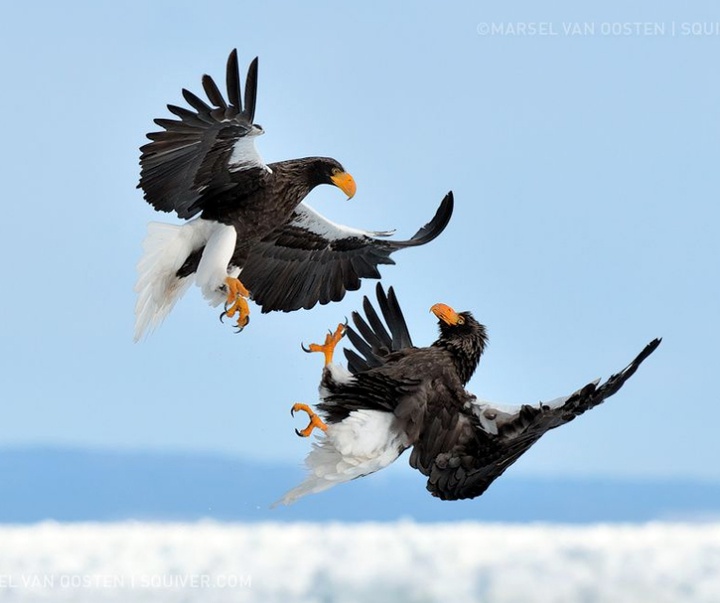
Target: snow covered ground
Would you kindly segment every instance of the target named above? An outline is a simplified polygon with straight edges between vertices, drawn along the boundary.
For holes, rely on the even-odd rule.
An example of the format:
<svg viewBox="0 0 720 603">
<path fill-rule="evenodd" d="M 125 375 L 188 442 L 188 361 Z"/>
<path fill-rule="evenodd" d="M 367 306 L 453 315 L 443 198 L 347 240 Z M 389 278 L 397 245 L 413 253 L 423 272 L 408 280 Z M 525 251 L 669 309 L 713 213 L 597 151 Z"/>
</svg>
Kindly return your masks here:
<svg viewBox="0 0 720 603">
<path fill-rule="evenodd" d="M 442 524 L 338 524 L 281 523 L 247 524 L 206 522 L 173 524 L 132 522 L 59 524 L 50 522 L 27 526 L 0 525 L 0 602 L 68 601 L 81 602 L 131 601 L 136 602 L 355 602 L 477 602 L 500 603 L 538 601 L 547 603 L 610 602 L 717 602 L 720 598 L 720 523 L 597 524 L 584 526 L 462 523 Z"/>
</svg>

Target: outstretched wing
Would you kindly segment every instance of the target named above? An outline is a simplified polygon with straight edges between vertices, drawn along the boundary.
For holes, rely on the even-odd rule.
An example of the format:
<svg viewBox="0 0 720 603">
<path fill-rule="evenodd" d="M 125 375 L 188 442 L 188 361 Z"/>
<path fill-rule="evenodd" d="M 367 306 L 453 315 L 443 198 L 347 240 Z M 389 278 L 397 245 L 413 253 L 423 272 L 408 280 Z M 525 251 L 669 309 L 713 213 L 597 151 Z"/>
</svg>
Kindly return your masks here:
<svg viewBox="0 0 720 603">
<path fill-rule="evenodd" d="M 237 51 L 233 50 L 228 58 L 226 77 L 228 99 L 227 103 L 213 79 L 206 74 L 202 79 L 203 87 L 212 106 L 184 88 L 182 94 L 192 110 L 168 104 L 168 110 L 180 119 L 157 119 L 153 121 L 164 130 L 147 134 L 151 142 L 141 147 L 141 174 L 138 188 L 143 188 L 145 200 L 158 210 L 168 212 L 175 211 L 180 218 L 189 219 L 214 203 L 223 192 L 236 188 L 248 193 L 256 189 L 263 174 L 268 170 L 255 149 L 254 138 L 263 132 L 261 127 L 253 124 L 257 87 L 257 58 L 250 64 L 245 85 L 244 104 L 242 99 L 238 66 Z"/>
<path fill-rule="evenodd" d="M 332 223 L 302 202 L 297 208 L 289 221 L 252 247 L 242 270 L 242 281 L 252 293 L 254 301 L 262 307 L 262 311 L 293 311 L 301 308 L 310 309 L 318 303 L 323 304 L 341 300 L 347 291 L 358 290 L 362 278 L 380 278 L 379 264 L 395 264 L 389 255 L 400 249 L 422 245 L 435 239 L 447 226 L 453 211 L 453 196 L 451 192 L 445 196 L 432 220 L 408 240 L 401 241 L 384 239 L 392 233 L 365 231 Z"/>
<path fill-rule="evenodd" d="M 352 313 L 354 328 L 349 326 L 346 331 L 346 335 L 355 349 L 344 349 L 348 370 L 354 375 L 384 364 L 390 354 L 413 346 L 410 334 L 393 288 L 391 286 L 386 294 L 380 282 L 376 287 L 376 292 L 378 303 L 385 325 L 367 297 L 363 297 L 363 309 L 366 319 L 357 312 Z"/>
<path fill-rule="evenodd" d="M 427 490 L 444 501 L 478 497 L 510 466 L 549 430 L 565 424 L 614 395 L 635 372 L 640 365 L 660 344 L 661 339 L 655 339 L 622 371 L 613 375 L 600 386 L 599 380 L 589 384 L 567 397 L 536 406 L 524 405 L 510 413 L 490 404 L 467 400 L 461 415 L 444 406 L 432 414 L 411 454 L 410 464 L 428 477 Z"/>
<path fill-rule="evenodd" d="M 429 388 L 423 388 L 423 378 L 426 374 L 421 365 L 413 375 L 401 369 L 389 372 L 370 370 L 388 363 L 391 357 L 398 362 L 403 353 L 423 353 L 413 346 L 407 326 L 393 288 L 385 292 L 380 282 L 376 287 L 378 306 L 382 315 L 382 320 L 366 295 L 363 299 L 364 318 L 359 312 L 352 312 L 354 327 L 348 326 L 345 333 L 355 350 L 344 348 L 347 361 L 347 371 L 333 364 L 324 369 L 320 387 L 321 399 L 317 407 L 331 424 L 339 423 L 356 411 L 368 411 L 395 414 L 398 406 L 405 400 L 413 398 L 414 402 L 406 408 L 417 410 L 420 417 L 425 408 Z M 424 362 L 422 357 L 415 362 Z M 419 423 L 421 418 L 413 421 Z"/>
</svg>

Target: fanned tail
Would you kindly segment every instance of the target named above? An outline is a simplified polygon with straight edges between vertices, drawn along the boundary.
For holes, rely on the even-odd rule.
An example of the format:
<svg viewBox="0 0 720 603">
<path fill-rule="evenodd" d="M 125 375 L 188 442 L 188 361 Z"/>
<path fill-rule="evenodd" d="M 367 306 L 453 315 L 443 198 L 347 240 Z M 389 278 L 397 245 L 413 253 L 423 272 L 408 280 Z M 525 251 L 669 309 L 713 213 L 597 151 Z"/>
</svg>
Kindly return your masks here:
<svg viewBox="0 0 720 603">
<path fill-rule="evenodd" d="M 375 472 L 386 467 L 396 460 L 407 445 L 404 435 L 398 430 L 392 413 L 370 410 L 355 410 L 341 422 L 328 425 L 327 431 L 320 435 L 305 460 L 307 475 L 303 482 L 286 493 L 276 504 L 290 505 L 303 496 L 324 491 L 334 486 Z"/>
<path fill-rule="evenodd" d="M 179 226 L 151 221 L 148 225 L 147 235 L 143 242 L 144 253 L 137 265 L 138 278 L 134 289 L 138 295 L 135 307 L 136 320 L 135 324 L 134 341 L 138 341 L 148 332 L 156 328 L 165 318 L 194 279 L 194 275 L 179 279 L 176 274 L 192 251 L 192 234 L 187 225 Z"/>
<path fill-rule="evenodd" d="M 326 431 L 322 432 L 305 459 L 307 474 L 303 482 L 289 491 L 273 505 L 290 505 L 303 496 L 324 491 L 334 486 L 375 472 L 391 464 L 408 446 L 408 442 L 393 413 L 384 411 L 357 408 L 338 421 L 333 423 L 331 414 L 323 411 L 322 406 L 332 395 L 353 382 L 354 378 L 343 366 L 331 364 L 324 368 L 320 389 L 321 402 L 317 407 L 328 423 Z"/>
</svg>

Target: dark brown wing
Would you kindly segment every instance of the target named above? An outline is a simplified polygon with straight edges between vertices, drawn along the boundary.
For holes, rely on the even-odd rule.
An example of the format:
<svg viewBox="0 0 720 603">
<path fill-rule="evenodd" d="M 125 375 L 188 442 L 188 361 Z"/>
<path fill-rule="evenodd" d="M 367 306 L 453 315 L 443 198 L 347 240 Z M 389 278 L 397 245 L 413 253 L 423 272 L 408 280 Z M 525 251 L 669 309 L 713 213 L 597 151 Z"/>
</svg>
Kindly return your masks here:
<svg viewBox="0 0 720 603">
<path fill-rule="evenodd" d="M 363 297 L 363 310 L 365 314 L 365 319 L 359 312 L 353 312 L 352 317 L 354 328 L 350 325 L 346 330 L 346 336 L 355 349 L 344 348 L 348 370 L 353 374 L 357 374 L 386 363 L 388 358 L 392 353 L 414 347 L 408 328 L 394 290 L 391 286 L 386 294 L 380 282 L 376 287 L 376 294 L 382 318 L 380 318 L 367 296 Z"/>
<path fill-rule="evenodd" d="M 164 130 L 146 135 L 152 141 L 141 147 L 141 174 L 138 188 L 143 188 L 145 200 L 159 211 L 175 211 L 180 218 L 190 218 L 212 205 L 214 200 L 232 188 L 248 193 L 257 188 L 260 177 L 268 170 L 255 149 L 254 138 L 263 132 L 262 128 L 253 124 L 257 87 L 257 57 L 250 65 L 246 79 L 244 104 L 241 95 L 237 50 L 232 50 L 227 63 L 226 81 L 228 101 L 224 99 L 213 79 L 206 74 L 201 81 L 211 105 L 183 88 L 183 96 L 193 110 L 168 104 L 168 110 L 180 119 L 156 119 L 155 123 Z"/>
<path fill-rule="evenodd" d="M 252 248 L 242 270 L 242 281 L 252 293 L 254 301 L 262 307 L 262 311 L 293 311 L 301 308 L 310 309 L 318 303 L 323 304 L 341 300 L 347 291 L 358 290 L 362 278 L 380 278 L 378 265 L 395 263 L 389 256 L 399 249 L 422 245 L 435 239 L 447 226 L 453 211 L 453 195 L 449 192 L 441 203 L 433 219 L 408 240 L 398 241 L 381 238 L 391 233 L 364 231 L 332 223 L 303 203 L 296 208 L 290 220 Z"/>
<path fill-rule="evenodd" d="M 478 497 L 511 465 L 548 431 L 565 424 L 614 395 L 634 373 L 640 365 L 658 346 L 661 340 L 656 338 L 624 370 L 612 376 L 604 384 L 590 383 L 570 396 L 550 403 L 536 406 L 523 405 L 517 412 L 509 413 L 471 399 L 447 402 L 428 409 L 427 420 L 422 433 L 412 452 L 410 463 L 428 477 L 427 489 L 434 495 L 446 501 Z M 457 409 L 462 401 L 462 411 Z"/>
<path fill-rule="evenodd" d="M 346 333 L 348 339 L 355 349 L 345 349 L 349 374 L 346 378 L 337 380 L 337 374 L 326 368 L 321 382 L 322 400 L 317 406 L 329 422 L 334 423 L 344 420 L 351 412 L 358 410 L 369 410 L 393 413 L 407 435 L 415 438 L 420 429 L 428 399 L 436 394 L 430 383 L 442 370 L 453 371 L 444 354 L 435 348 L 414 348 L 401 308 L 392 287 L 386 293 L 379 282 L 375 288 L 382 320 L 366 295 L 363 300 L 364 318 L 359 312 L 352 312 L 354 327 L 348 326 Z"/>
<path fill-rule="evenodd" d="M 328 423 L 337 423 L 345 419 L 352 412 L 358 410 L 368 410 L 394 413 L 401 402 L 407 402 L 406 406 L 411 409 L 418 409 L 419 414 L 424 412 L 427 395 L 421 379 L 399 373 L 394 375 L 374 373 L 363 373 L 350 382 L 334 380 L 331 372 L 325 368 L 321 384 L 324 390 L 322 399 L 316 406 Z"/>
</svg>

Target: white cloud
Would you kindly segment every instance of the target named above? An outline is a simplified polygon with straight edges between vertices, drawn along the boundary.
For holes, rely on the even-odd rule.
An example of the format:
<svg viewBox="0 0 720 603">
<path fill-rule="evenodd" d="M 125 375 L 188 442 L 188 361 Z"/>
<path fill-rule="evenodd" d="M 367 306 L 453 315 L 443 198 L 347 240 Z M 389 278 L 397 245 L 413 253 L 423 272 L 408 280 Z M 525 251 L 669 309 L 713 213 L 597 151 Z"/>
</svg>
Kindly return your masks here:
<svg viewBox="0 0 720 603">
<path fill-rule="evenodd" d="M 490 601 L 497 603 L 533 601 L 634 603 L 638 601 L 697 603 L 715 601 L 720 590 L 720 524 L 663 523 L 577 526 L 463 523 L 441 524 L 314 524 L 304 523 L 226 524 L 211 522 L 167 524 L 132 522 L 104 524 L 60 524 L 48 522 L 31 526 L 0 526 L 0 602 L 62 601 L 87 602 L 124 601 L 161 603 L 178 601 L 311 602 L 328 600 L 347 602 L 371 600 L 375 602 Z"/>
</svg>

